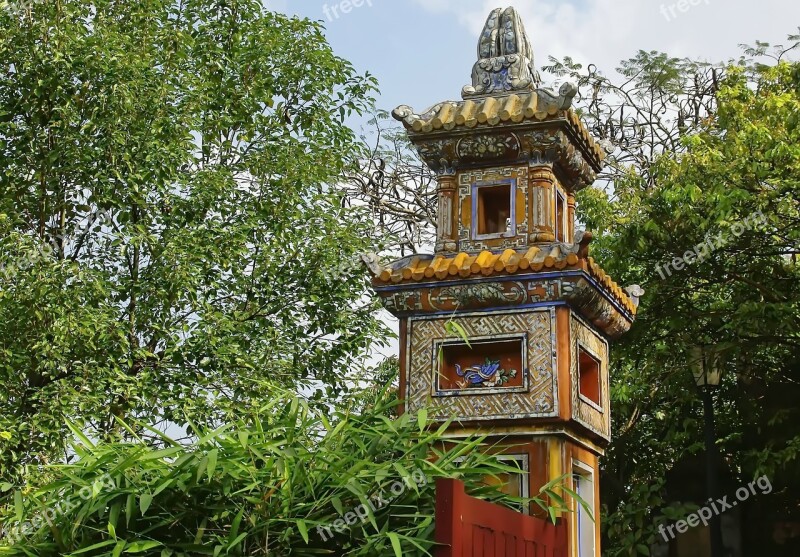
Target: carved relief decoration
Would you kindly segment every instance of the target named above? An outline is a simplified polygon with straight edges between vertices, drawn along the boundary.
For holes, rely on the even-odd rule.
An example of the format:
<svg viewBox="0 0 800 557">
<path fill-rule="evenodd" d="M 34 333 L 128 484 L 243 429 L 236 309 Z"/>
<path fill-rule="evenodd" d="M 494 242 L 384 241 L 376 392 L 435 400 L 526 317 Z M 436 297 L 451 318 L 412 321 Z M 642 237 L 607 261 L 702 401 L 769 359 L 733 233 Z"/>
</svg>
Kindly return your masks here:
<svg viewBox="0 0 800 557">
<path fill-rule="evenodd" d="M 384 307 L 391 312 L 400 312 L 423 311 L 424 309 L 421 302 L 422 292 L 418 290 L 402 290 L 389 293 L 382 293 L 381 296 Z"/>
<path fill-rule="evenodd" d="M 526 163 L 532 166 L 549 165 L 556 171 L 562 183 L 568 191 L 577 191 L 590 184 L 596 179 L 596 174 L 579 148 L 558 125 L 558 121 L 553 121 L 551 126 L 538 127 L 534 130 L 511 131 L 500 128 L 481 129 L 476 127 L 469 136 L 457 136 L 453 135 L 416 138 L 414 144 L 422 160 L 436 173 L 442 175 L 453 175 L 458 167 L 502 160 L 507 163 Z"/>
<path fill-rule="evenodd" d="M 554 344 L 555 311 L 551 309 L 529 311 L 458 315 L 456 321 L 470 337 L 502 337 L 512 335 L 524 335 L 527 373 L 524 392 L 499 391 L 494 393 L 467 387 L 462 391 L 454 391 L 448 396 L 437 396 L 435 377 L 438 362 L 437 347 L 442 341 L 451 340 L 457 341 L 460 337 L 450 332 L 445 325 L 452 317 L 420 318 L 409 318 L 409 327 L 406 368 L 409 372 L 405 402 L 407 412 L 416 413 L 423 407 L 427 408 L 429 419 L 437 421 L 452 419 L 467 421 L 544 417 L 557 416 L 557 383 Z"/>
<path fill-rule="evenodd" d="M 473 308 L 520 305 L 525 303 L 527 299 L 527 293 L 524 285 L 519 282 L 485 282 L 475 284 L 457 285 L 434 289 L 430 293 L 429 298 L 431 307 L 441 311 L 454 311 L 458 308 Z"/>
<path fill-rule="evenodd" d="M 464 162 L 488 161 L 498 159 L 506 159 L 515 160 L 519 157 L 520 149 L 520 142 L 516 135 L 512 133 L 507 134 L 489 135 L 479 135 L 463 137 L 458 141 L 457 150 L 458 157 Z"/>
<path fill-rule="evenodd" d="M 576 191 L 582 188 L 584 184 L 591 184 L 596 179 L 596 174 L 584 157 L 580 150 L 569 138 L 564 131 L 551 129 L 541 129 L 520 134 L 521 150 L 521 156 L 527 159 L 532 166 L 545 165 L 552 166 L 557 173 L 560 180 L 568 191 Z"/>
<path fill-rule="evenodd" d="M 565 301 L 595 327 L 602 331 L 610 338 L 617 338 L 629 330 L 632 323 L 630 318 L 626 318 L 581 272 L 554 278 L 519 277 L 515 280 L 474 281 L 456 284 L 444 282 L 428 285 L 408 285 L 407 289 L 399 290 L 376 289 L 386 308 L 395 314 L 452 312 L 458 310 L 470 310 L 494 307 L 500 309 L 547 302 Z"/>
</svg>

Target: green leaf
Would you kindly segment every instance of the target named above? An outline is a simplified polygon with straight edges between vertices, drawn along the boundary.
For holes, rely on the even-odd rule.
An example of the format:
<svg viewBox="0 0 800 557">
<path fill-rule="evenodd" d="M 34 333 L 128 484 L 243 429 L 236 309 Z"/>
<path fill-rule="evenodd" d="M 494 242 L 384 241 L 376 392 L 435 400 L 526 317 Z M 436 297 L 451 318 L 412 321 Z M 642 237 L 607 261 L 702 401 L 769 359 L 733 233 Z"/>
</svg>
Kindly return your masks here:
<svg viewBox="0 0 800 557">
<path fill-rule="evenodd" d="M 147 551 L 151 549 L 159 547 L 163 545 L 162 543 L 155 541 L 139 541 L 135 542 L 129 543 L 128 544 L 123 552 L 127 554 L 130 553 L 142 553 Z"/>
<path fill-rule="evenodd" d="M 17 522 L 22 522 L 24 515 L 24 509 L 22 492 L 18 490 L 14 492 L 14 501 L 15 517 Z"/>
<path fill-rule="evenodd" d="M 419 432 L 423 432 L 426 427 L 427 423 L 427 410 L 423 408 L 417 412 L 417 419 L 419 427 Z"/>
<path fill-rule="evenodd" d="M 211 481 L 216 467 L 218 455 L 218 449 L 214 449 L 208 452 L 208 457 L 207 476 L 209 481 Z"/>
<path fill-rule="evenodd" d="M 101 542 L 88 546 L 76 551 L 71 552 L 70 555 L 76 555 L 86 553 L 112 545 L 117 545 L 115 544 L 119 543 L 114 540 L 108 540 Z"/>
<path fill-rule="evenodd" d="M 147 493 L 142 493 L 139 497 L 139 507 L 141 515 L 144 516 L 151 505 L 153 498 L 151 494 Z"/>
<path fill-rule="evenodd" d="M 73 422 L 68 419 L 65 419 L 65 422 L 70 431 L 78 438 L 85 447 L 93 449 L 94 445 L 88 438 Z"/>
<path fill-rule="evenodd" d="M 399 538 L 396 533 L 392 532 L 388 532 L 387 534 L 389 538 L 396 557 L 403 557 L 402 546 Z"/>
<path fill-rule="evenodd" d="M 139 457 L 141 461 L 155 460 L 168 458 L 177 454 L 183 451 L 183 447 L 177 446 L 179 447 L 171 447 L 164 449 L 149 452 Z"/>
<path fill-rule="evenodd" d="M 119 540 L 112 553 L 112 557 L 119 557 L 122 553 L 126 546 L 126 542 L 121 540 Z"/>
<path fill-rule="evenodd" d="M 299 531 L 305 543 L 308 544 L 309 542 L 308 528 L 304 520 L 298 519 L 296 523 Z"/>
<path fill-rule="evenodd" d="M 450 320 L 445 325 L 446 329 L 452 334 L 456 334 L 471 348 L 469 341 L 469 336 L 465 329 L 464 329 L 462 325 L 455 321 Z"/>
<path fill-rule="evenodd" d="M 126 527 L 129 527 L 132 518 L 134 513 L 135 507 L 135 495 L 132 493 L 128 493 L 126 500 Z"/>
</svg>

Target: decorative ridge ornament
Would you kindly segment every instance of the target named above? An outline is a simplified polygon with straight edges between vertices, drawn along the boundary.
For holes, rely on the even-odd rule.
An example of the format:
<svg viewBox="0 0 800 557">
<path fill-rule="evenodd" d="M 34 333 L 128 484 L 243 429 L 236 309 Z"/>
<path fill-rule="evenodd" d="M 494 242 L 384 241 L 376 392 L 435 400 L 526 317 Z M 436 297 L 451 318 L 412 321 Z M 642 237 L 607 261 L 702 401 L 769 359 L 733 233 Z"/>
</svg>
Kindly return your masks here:
<svg viewBox="0 0 800 557">
<path fill-rule="evenodd" d="M 479 58 L 473 72 L 473 85 L 464 88 L 463 99 L 439 102 L 418 114 L 411 106 L 401 105 L 392 111 L 392 117 L 403 124 L 412 143 L 428 167 L 441 177 L 455 175 L 459 169 L 506 164 L 527 164 L 531 166 L 551 166 L 565 191 L 573 194 L 590 185 L 602 168 L 607 152 L 595 139 L 572 107 L 573 100 L 579 92 L 578 86 L 570 82 L 562 83 L 557 91 L 542 86 L 533 65 L 532 50 L 519 16 L 513 8 L 493 10 L 477 46 Z"/>
<path fill-rule="evenodd" d="M 494 9 L 489 16 L 479 39 L 477 51 L 479 58 L 473 68 L 471 85 L 464 86 L 461 96 L 465 99 L 486 95 L 509 93 L 517 91 L 532 91 L 540 84 L 540 78 L 534 66 L 533 52 L 530 41 L 525 31 L 521 18 L 512 6 L 504 10 L 500 8 Z"/>
</svg>

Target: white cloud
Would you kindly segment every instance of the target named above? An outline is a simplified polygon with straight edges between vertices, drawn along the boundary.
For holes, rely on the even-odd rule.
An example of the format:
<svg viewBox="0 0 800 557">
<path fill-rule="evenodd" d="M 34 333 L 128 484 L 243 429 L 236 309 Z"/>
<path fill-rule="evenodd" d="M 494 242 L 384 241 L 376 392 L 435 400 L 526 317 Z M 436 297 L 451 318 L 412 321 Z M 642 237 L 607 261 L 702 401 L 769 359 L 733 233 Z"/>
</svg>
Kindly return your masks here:
<svg viewBox="0 0 800 557">
<path fill-rule="evenodd" d="M 548 54 L 561 58 L 568 55 L 583 63 L 593 63 L 606 73 L 612 72 L 622 59 L 633 57 L 638 50 L 659 50 L 678 57 L 701 58 L 710 61 L 726 60 L 740 56 L 739 43 L 753 44 L 756 39 L 781 44 L 789 33 L 796 33 L 800 20 L 800 3 L 781 0 L 762 0 L 756 4 L 745 0 L 522 0 L 505 3 L 515 6 L 522 17 L 534 48 L 537 67 L 546 62 Z M 434 13 L 450 12 L 457 23 L 465 27 L 477 38 L 490 11 L 503 4 L 498 0 L 414 0 L 417 4 Z"/>
</svg>

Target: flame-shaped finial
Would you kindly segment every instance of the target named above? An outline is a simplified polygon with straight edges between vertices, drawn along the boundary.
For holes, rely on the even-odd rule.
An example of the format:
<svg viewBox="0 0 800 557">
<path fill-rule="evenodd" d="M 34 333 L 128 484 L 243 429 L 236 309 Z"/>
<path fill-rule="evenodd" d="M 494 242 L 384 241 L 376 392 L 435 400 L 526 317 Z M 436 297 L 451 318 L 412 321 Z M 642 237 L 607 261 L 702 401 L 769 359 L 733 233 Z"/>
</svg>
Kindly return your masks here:
<svg viewBox="0 0 800 557">
<path fill-rule="evenodd" d="M 504 10 L 498 8 L 492 11 L 488 18 L 478 42 L 478 61 L 473 67 L 472 84 L 464 87 L 462 91 L 463 99 L 484 95 L 520 91 L 531 91 L 539 85 L 540 78 L 533 64 L 533 53 L 530 41 L 525 31 L 521 18 L 512 6 Z"/>
</svg>

